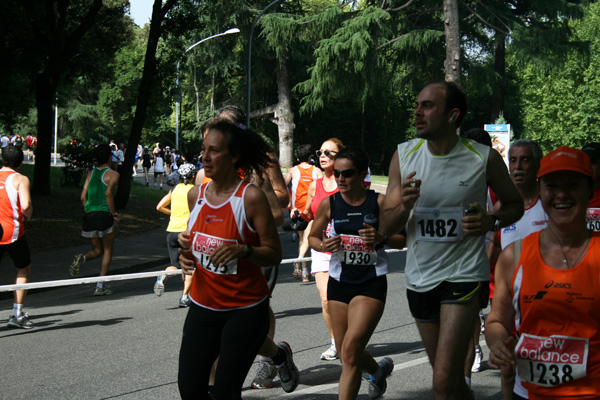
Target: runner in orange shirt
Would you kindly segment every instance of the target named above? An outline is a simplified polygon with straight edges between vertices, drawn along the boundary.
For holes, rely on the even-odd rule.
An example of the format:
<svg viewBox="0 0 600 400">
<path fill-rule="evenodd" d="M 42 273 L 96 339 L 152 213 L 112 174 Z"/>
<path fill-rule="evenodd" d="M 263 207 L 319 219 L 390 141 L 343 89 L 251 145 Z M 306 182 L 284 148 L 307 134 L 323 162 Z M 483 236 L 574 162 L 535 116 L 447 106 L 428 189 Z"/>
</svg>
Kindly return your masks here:
<svg viewBox="0 0 600 400">
<path fill-rule="evenodd" d="M 15 284 L 24 284 L 28 282 L 31 268 L 30 250 L 25 236 L 23 221 L 31 219 L 32 211 L 32 204 L 29 190 L 30 184 L 27 177 L 18 173 L 24 157 L 21 148 L 9 145 L 2 150 L 2 167 L 0 171 L 0 225 L 2 230 L 0 241 L 0 259 L 6 251 L 13 261 L 17 269 Z M 8 322 L 8 327 L 30 329 L 35 326 L 28 318 L 27 314 L 21 311 L 27 290 L 14 290 L 14 299 L 13 310 Z"/>
<path fill-rule="evenodd" d="M 299 238 L 298 248 L 299 250 L 299 258 L 305 257 L 309 249 L 307 238 L 310 231 L 310 220 L 307 215 L 302 214 L 306 206 L 308 194 L 308 189 L 311 183 L 323 176 L 322 172 L 313 165 L 310 164 L 310 160 L 313 153 L 312 146 L 308 144 L 299 145 L 296 151 L 296 155 L 300 163 L 289 169 L 284 178 L 286 186 L 291 183 L 291 193 L 290 198 L 291 202 L 290 213 L 290 218 L 300 218 L 308 223 L 304 230 L 297 231 Z M 306 261 L 294 263 L 294 270 L 293 274 L 294 278 L 298 279 L 302 278 L 305 283 L 309 281 L 309 275 Z"/>
<path fill-rule="evenodd" d="M 593 191 L 593 173 L 589 157 L 580 150 L 562 146 L 543 157 L 538 174 L 540 198 L 548 217 L 548 227 L 511 244 L 501 253 L 497 264 L 495 293 L 485 332 L 490 351 L 489 365 L 504 370 L 516 365 L 518 372 L 512 399 L 598 399 L 600 395 L 600 306 L 600 262 L 600 233 L 590 231 L 586 226 L 586 210 Z M 514 322 L 518 337 L 510 336 Z"/>
</svg>

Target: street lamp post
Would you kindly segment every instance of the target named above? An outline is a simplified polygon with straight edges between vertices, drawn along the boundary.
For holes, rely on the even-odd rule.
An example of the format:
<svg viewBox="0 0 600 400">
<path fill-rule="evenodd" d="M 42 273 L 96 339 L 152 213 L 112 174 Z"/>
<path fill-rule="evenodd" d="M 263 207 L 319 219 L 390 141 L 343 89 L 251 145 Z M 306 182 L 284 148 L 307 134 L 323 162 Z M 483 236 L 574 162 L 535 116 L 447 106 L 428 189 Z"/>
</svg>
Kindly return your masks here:
<svg viewBox="0 0 600 400">
<path fill-rule="evenodd" d="M 176 106 L 176 139 L 175 148 L 179 151 L 179 114 L 180 106 L 182 99 L 181 90 L 179 87 L 179 69 L 182 59 L 186 53 L 201 43 L 214 38 L 225 35 L 238 33 L 241 31 L 237 28 L 232 28 L 224 32 L 207 37 L 195 43 L 187 48 L 182 54 L 178 60 L 176 70 L 176 85 L 174 95 L 174 99 Z"/>
<path fill-rule="evenodd" d="M 247 77 L 247 127 L 250 128 L 250 122 L 251 90 L 251 52 L 253 31 L 255 26 L 258 21 L 267 10 L 274 5 L 283 1 L 284 0 L 275 0 L 272 2 L 263 9 L 255 19 L 252 25 L 249 33 L 248 46 L 248 54 Z"/>
</svg>

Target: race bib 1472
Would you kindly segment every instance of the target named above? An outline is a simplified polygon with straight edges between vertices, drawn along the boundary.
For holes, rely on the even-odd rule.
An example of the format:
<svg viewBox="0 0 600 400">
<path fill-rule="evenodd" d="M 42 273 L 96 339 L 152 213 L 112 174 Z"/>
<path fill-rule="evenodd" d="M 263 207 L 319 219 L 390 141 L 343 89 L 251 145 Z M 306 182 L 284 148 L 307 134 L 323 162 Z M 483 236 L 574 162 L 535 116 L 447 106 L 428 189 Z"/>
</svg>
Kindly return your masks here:
<svg viewBox="0 0 600 400">
<path fill-rule="evenodd" d="M 195 232 L 193 242 L 192 251 L 198 265 L 200 265 L 206 270 L 213 273 L 223 275 L 237 275 L 237 258 L 224 265 L 217 267 L 210 261 L 210 257 L 217 248 L 224 244 L 237 244 L 237 240 L 233 239 L 225 239 L 198 232 Z"/>
</svg>

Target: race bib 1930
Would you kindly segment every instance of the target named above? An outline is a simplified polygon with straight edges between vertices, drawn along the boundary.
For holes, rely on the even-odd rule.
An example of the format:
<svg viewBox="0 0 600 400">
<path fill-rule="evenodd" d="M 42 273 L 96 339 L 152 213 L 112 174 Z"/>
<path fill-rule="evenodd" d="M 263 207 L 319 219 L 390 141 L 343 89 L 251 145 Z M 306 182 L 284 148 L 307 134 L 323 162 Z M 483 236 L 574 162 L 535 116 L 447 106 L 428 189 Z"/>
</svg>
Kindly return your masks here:
<svg viewBox="0 0 600 400">
<path fill-rule="evenodd" d="M 351 265 L 376 265 L 378 257 L 376 252 L 374 249 L 374 244 L 367 244 L 360 236 L 350 235 L 340 235 L 341 241 L 341 249 L 338 253 L 339 260 L 346 264 Z"/>
<path fill-rule="evenodd" d="M 237 275 L 237 258 L 224 265 L 217 267 L 210 261 L 210 257 L 217 248 L 224 244 L 237 244 L 237 240 L 233 239 L 225 239 L 198 232 L 195 232 L 193 242 L 192 251 L 197 263 L 203 267 L 206 270 L 213 273 L 223 275 Z"/>
<path fill-rule="evenodd" d="M 416 207 L 413 210 L 413 217 L 416 222 L 416 240 L 423 241 L 449 242 L 462 240 L 464 236 L 462 228 L 461 219 L 463 216 L 463 208 L 459 207 L 433 208 Z"/>
<path fill-rule="evenodd" d="M 522 380 L 540 386 L 551 387 L 587 376 L 586 370 L 589 347 L 588 339 L 555 335 L 544 337 L 523 334 L 520 338 L 515 349 L 519 375 Z"/>
</svg>

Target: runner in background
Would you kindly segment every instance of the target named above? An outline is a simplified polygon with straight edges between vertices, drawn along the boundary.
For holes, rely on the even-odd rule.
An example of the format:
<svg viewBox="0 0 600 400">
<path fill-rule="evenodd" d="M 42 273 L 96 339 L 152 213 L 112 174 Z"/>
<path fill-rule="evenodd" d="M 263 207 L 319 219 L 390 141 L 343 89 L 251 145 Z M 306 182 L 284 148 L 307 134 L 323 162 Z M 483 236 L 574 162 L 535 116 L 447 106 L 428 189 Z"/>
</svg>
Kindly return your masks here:
<svg viewBox="0 0 600 400">
<path fill-rule="evenodd" d="M 178 182 L 175 187 L 166 194 L 160 201 L 156 207 L 158 211 L 170 216 L 169 223 L 167 230 L 167 247 L 170 259 L 170 265 L 165 271 L 180 269 L 178 249 L 182 247 L 178 244 L 178 234 L 186 231 L 190 213 L 187 196 L 190 189 L 194 187 L 194 183 L 196 174 L 196 167 L 191 164 L 183 164 L 176 175 L 178 175 Z M 179 307 L 188 307 L 190 303 L 189 294 L 192 279 L 191 275 L 182 275 L 184 282 L 184 288 L 179 303 Z M 161 275 L 154 284 L 154 292 L 157 296 L 161 296 L 165 289 L 166 275 Z"/>
<path fill-rule="evenodd" d="M 305 229 L 297 232 L 299 236 L 298 251 L 298 258 L 304 258 L 309 251 L 308 240 L 308 236 L 311 224 L 309 219 L 302 213 L 305 209 L 308 196 L 308 189 L 311 183 L 317 179 L 322 178 L 323 175 L 321 171 L 310 163 L 313 152 L 311 144 L 304 144 L 297 147 L 296 154 L 299 164 L 289 169 L 284 178 L 286 186 L 291 183 L 291 192 L 290 197 L 291 201 L 290 214 L 290 218 L 295 219 L 301 218 L 308 223 Z M 294 263 L 294 269 L 293 274 L 294 278 L 308 281 L 308 266 L 306 261 Z"/>
<path fill-rule="evenodd" d="M 85 211 L 82 236 L 90 239 L 93 249 L 84 254 L 77 254 L 69 270 L 71 278 L 78 277 L 80 269 L 85 262 L 102 256 L 100 276 L 107 275 L 111 264 L 114 244 L 116 222 L 120 222 L 121 216 L 116 211 L 114 199 L 114 194 L 119 178 L 119 173 L 110 168 L 111 151 L 108 144 L 97 145 L 93 152 L 97 162 L 98 166 L 88 173 L 80 198 Z M 93 296 L 111 295 L 112 291 L 106 283 L 98 282 Z"/>
<path fill-rule="evenodd" d="M 31 219 L 33 209 L 31 201 L 29 179 L 25 176 L 18 173 L 24 158 L 22 150 L 15 146 L 8 146 L 1 151 L 2 168 L 0 170 L 0 260 L 6 252 L 13 261 L 17 271 L 15 284 L 28 284 L 31 271 L 30 251 L 25 234 L 23 221 Z M 32 329 L 35 325 L 29 319 L 27 313 L 23 313 L 23 304 L 28 290 L 15 290 L 13 309 L 6 326 L 14 328 Z"/>
<path fill-rule="evenodd" d="M 333 171 L 334 167 L 334 157 L 344 146 L 341 140 L 335 138 L 331 138 L 322 143 L 320 150 L 316 151 L 320 166 L 323 171 L 323 177 L 311 183 L 309 187 L 306 207 L 303 213 L 307 219 L 312 219 L 316 218 L 317 210 L 323 199 L 339 191 L 338 190 Z M 311 248 L 311 272 L 314 277 L 321 301 L 323 319 L 329 332 L 331 343 L 330 347 L 322 353 L 320 359 L 327 361 L 335 361 L 338 357 L 328 306 L 327 293 L 327 287 L 329 279 L 329 265 L 331 253 L 316 251 Z"/>
<path fill-rule="evenodd" d="M 596 142 L 586 144 L 582 149 L 589 157 L 591 162 L 594 175 L 594 191 L 593 196 L 590 200 L 587 214 L 588 228 L 596 232 L 600 231 L 600 143 Z"/>
</svg>

